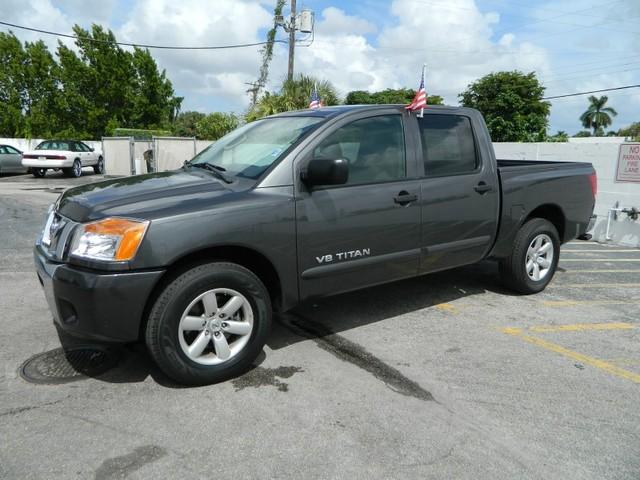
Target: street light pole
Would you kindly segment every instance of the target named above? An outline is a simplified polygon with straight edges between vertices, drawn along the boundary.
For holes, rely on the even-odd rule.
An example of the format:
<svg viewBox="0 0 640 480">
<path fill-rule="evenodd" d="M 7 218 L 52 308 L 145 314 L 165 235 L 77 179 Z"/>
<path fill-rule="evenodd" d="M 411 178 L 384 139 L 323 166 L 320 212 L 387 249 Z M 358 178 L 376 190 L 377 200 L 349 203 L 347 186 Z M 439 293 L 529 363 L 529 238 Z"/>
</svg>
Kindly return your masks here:
<svg viewBox="0 0 640 480">
<path fill-rule="evenodd" d="M 295 41 L 296 25 L 296 0 L 291 0 L 291 12 L 289 30 L 289 46 L 288 69 L 288 80 L 293 81 L 294 65 Z"/>
</svg>

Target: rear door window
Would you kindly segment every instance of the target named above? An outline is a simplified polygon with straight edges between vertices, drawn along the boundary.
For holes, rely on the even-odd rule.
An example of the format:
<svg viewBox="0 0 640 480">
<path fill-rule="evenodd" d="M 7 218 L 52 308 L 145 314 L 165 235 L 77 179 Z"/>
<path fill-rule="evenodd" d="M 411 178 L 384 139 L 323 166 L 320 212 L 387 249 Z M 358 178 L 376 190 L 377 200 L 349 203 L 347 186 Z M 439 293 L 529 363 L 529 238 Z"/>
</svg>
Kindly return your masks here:
<svg viewBox="0 0 640 480">
<path fill-rule="evenodd" d="M 474 172 L 479 166 L 471 123 L 468 117 L 457 115 L 426 114 L 423 118 L 418 118 L 423 154 L 425 175 L 429 177 L 436 176 L 457 175 Z"/>
</svg>

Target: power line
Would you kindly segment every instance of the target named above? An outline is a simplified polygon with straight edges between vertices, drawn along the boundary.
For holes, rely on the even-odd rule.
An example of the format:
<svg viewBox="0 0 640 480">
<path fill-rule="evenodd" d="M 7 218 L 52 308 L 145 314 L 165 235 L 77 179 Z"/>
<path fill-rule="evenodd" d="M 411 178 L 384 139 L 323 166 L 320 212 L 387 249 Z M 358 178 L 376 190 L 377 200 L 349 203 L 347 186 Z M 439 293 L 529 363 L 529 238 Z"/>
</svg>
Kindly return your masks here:
<svg viewBox="0 0 640 480">
<path fill-rule="evenodd" d="M 66 34 L 28 27 L 11 23 L 0 21 L 0 25 L 3 25 L 24 30 L 61 37 L 69 38 L 97 43 L 115 44 L 123 46 L 127 46 L 143 48 L 177 50 L 209 50 L 228 49 L 241 48 L 264 45 L 268 43 L 267 41 L 239 44 L 216 46 L 176 46 L 158 45 L 122 42 L 96 39 L 89 37 L 80 37 L 76 35 Z M 274 43 L 287 43 L 287 40 L 281 40 L 275 39 Z"/>
<path fill-rule="evenodd" d="M 542 100 L 548 100 L 561 98 L 577 96 L 595 93 L 598 93 L 612 91 L 628 89 L 633 88 L 640 88 L 640 83 L 635 85 L 630 85 L 618 87 L 603 89 L 591 91 L 574 93 L 547 97 L 543 97 Z"/>
</svg>

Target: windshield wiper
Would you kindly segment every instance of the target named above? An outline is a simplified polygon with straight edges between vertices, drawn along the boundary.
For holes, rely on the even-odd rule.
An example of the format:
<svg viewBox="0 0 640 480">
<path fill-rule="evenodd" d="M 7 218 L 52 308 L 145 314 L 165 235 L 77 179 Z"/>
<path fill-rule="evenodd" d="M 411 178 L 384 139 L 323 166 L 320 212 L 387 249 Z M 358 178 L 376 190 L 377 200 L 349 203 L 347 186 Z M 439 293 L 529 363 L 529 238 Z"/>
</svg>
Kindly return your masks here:
<svg viewBox="0 0 640 480">
<path fill-rule="evenodd" d="M 192 167 L 205 169 L 211 172 L 217 178 L 222 180 L 226 183 L 232 183 L 232 181 L 225 175 L 222 172 L 227 170 L 223 167 L 204 162 L 202 163 L 186 163 L 184 164 Z"/>
</svg>

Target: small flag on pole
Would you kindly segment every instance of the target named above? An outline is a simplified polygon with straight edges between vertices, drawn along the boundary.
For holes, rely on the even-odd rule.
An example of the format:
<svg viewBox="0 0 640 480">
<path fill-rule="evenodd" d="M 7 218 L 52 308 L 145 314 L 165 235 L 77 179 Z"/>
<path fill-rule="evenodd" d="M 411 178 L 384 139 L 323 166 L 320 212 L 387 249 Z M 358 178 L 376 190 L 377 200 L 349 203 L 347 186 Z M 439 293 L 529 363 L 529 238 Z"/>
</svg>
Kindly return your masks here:
<svg viewBox="0 0 640 480">
<path fill-rule="evenodd" d="M 316 85 L 314 84 L 313 90 L 311 94 L 311 97 L 309 107 L 311 109 L 317 109 L 323 106 L 322 102 L 318 93 Z"/>
<path fill-rule="evenodd" d="M 418 90 L 415 95 L 411 103 L 404 108 L 413 111 L 420 110 L 419 117 L 422 117 L 424 109 L 427 105 L 427 95 L 425 89 L 424 82 L 425 76 L 426 64 L 424 64 L 423 67 L 420 85 Z"/>
</svg>

